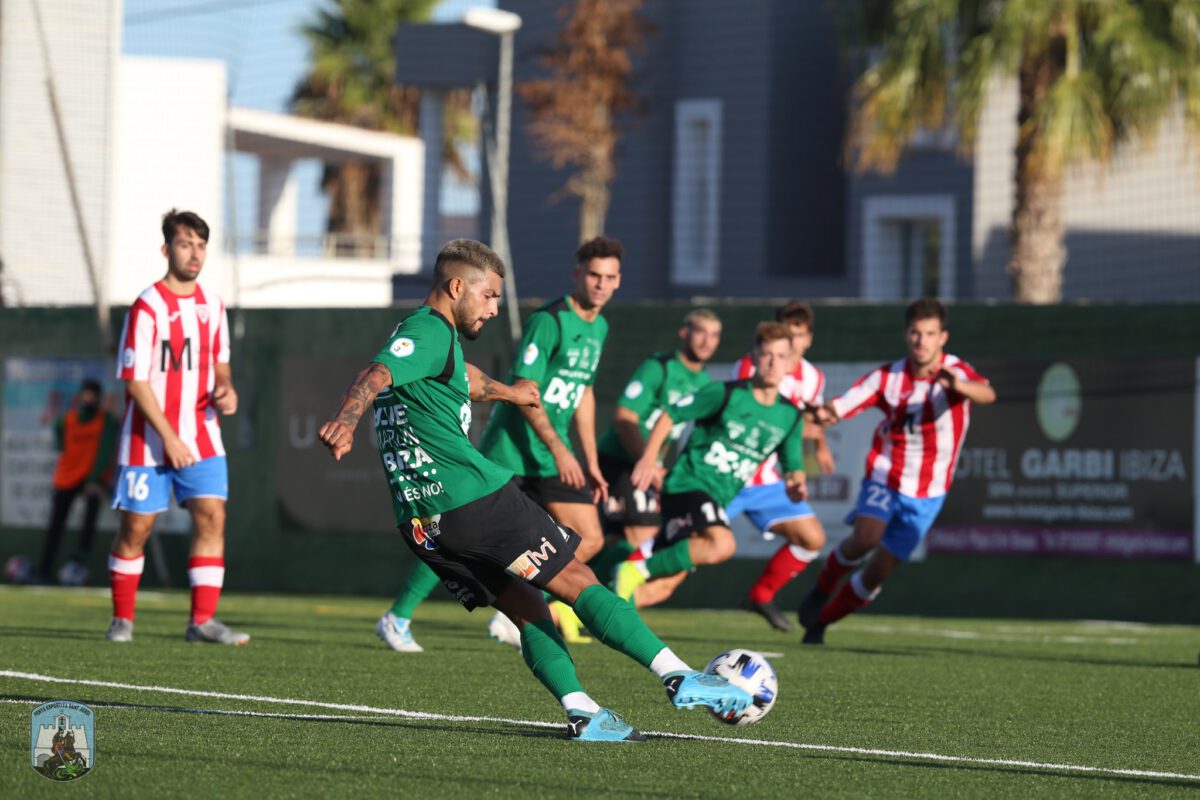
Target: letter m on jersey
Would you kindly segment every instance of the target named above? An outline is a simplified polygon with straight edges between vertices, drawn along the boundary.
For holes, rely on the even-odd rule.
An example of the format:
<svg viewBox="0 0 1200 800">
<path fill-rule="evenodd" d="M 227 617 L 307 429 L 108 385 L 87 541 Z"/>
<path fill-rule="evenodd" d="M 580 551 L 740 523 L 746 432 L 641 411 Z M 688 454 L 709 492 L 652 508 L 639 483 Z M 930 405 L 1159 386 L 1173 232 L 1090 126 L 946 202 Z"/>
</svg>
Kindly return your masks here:
<svg viewBox="0 0 1200 800">
<path fill-rule="evenodd" d="M 184 368 L 184 359 L 187 363 L 186 369 L 193 369 L 191 338 L 185 337 L 177 357 L 169 340 L 163 340 L 161 344 L 160 365 L 160 371 L 168 372 L 168 362 L 170 366 L 170 371 L 178 371 Z"/>
</svg>

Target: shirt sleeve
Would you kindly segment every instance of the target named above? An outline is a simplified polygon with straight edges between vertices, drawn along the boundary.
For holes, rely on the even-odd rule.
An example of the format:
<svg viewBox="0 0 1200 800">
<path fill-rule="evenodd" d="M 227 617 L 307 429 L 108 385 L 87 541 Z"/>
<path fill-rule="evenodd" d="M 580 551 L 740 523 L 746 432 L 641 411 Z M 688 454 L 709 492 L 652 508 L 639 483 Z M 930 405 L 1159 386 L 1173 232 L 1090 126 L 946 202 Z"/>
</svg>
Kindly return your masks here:
<svg viewBox="0 0 1200 800">
<path fill-rule="evenodd" d="M 414 315 L 401 322 L 387 343 L 372 360 L 386 367 L 392 375 L 392 386 L 399 386 L 426 378 L 440 375 L 444 369 L 452 344 L 450 331 L 443 323 L 429 316 Z"/>
<path fill-rule="evenodd" d="M 946 368 L 955 373 L 958 378 L 974 382 L 990 383 L 987 378 L 983 376 L 969 363 L 960 359 Z"/>
<path fill-rule="evenodd" d="M 658 394 L 665 380 L 666 366 L 656 358 L 650 358 L 645 360 L 638 366 L 618 401 L 618 406 L 633 411 L 643 418 L 658 405 Z"/>
<path fill-rule="evenodd" d="M 831 401 L 833 409 L 841 419 L 848 419 L 877 404 L 881 396 L 884 375 L 887 367 L 882 367 L 871 372 L 861 378 L 845 393 Z"/>
<path fill-rule="evenodd" d="M 552 313 L 544 311 L 534 312 L 529 319 L 525 333 L 522 339 L 518 359 L 512 370 L 513 377 L 532 380 L 541 384 L 546 375 L 550 357 L 559 344 L 560 336 L 559 324 Z"/>
<path fill-rule="evenodd" d="M 226 308 L 222 302 L 220 305 L 220 312 L 218 316 L 218 327 L 215 333 L 214 341 L 215 363 L 229 364 L 230 360 L 229 322 Z"/>
<path fill-rule="evenodd" d="M 155 314 L 140 298 L 127 312 L 121 337 L 122 347 L 116 377 L 124 381 L 132 380 L 149 381 L 153 360 L 153 350 L 156 328 Z"/>
<path fill-rule="evenodd" d="M 798 413 L 794 424 L 775 451 L 779 457 L 781 470 L 785 473 L 804 470 L 802 440 L 804 420 L 802 413 Z"/>
<path fill-rule="evenodd" d="M 671 420 L 676 423 L 700 419 L 709 416 L 720 408 L 725 396 L 726 384 L 722 382 L 712 382 L 699 389 L 694 393 L 681 398 L 675 403 L 668 407 L 667 412 Z"/>
</svg>

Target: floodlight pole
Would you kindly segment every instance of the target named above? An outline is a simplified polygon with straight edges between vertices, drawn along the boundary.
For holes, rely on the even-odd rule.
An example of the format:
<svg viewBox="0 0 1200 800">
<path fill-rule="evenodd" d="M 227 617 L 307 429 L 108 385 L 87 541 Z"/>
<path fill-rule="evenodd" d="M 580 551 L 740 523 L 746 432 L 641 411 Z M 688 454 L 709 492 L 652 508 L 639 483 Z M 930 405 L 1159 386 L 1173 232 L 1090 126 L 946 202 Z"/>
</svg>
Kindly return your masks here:
<svg viewBox="0 0 1200 800">
<path fill-rule="evenodd" d="M 492 247 L 506 265 L 507 277 L 504 283 L 505 302 L 508 307 L 509 326 L 514 345 L 519 342 L 522 334 L 507 222 L 507 200 L 512 110 L 512 81 L 514 37 L 522 22 L 520 16 L 514 13 L 491 8 L 478 7 L 467 10 L 463 18 L 466 25 L 500 36 L 500 55 L 497 94 L 496 123 L 491 147 L 486 145 L 489 152 L 488 163 L 492 201 L 490 242 Z"/>
</svg>

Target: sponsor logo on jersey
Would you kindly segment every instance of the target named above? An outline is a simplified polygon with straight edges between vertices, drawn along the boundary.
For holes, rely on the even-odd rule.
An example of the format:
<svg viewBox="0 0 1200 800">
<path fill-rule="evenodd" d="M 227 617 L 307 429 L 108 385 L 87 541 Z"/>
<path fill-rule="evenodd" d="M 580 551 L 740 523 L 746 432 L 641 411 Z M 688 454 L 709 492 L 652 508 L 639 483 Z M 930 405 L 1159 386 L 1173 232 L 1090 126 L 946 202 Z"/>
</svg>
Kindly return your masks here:
<svg viewBox="0 0 1200 800">
<path fill-rule="evenodd" d="M 31 715 L 31 767 L 41 775 L 55 781 L 69 781 L 84 777 L 95 765 L 95 716 L 92 708 L 79 702 L 61 700 L 48 702 L 33 708 Z"/>
<path fill-rule="evenodd" d="M 640 396 L 644 390 L 643 384 L 639 381 L 634 380 L 626 388 L 625 393 L 625 397 L 632 400 Z"/>
<path fill-rule="evenodd" d="M 522 359 L 525 365 L 532 365 L 537 360 L 539 353 L 539 349 L 536 343 L 530 343 L 524 352 Z"/>
<path fill-rule="evenodd" d="M 402 337 L 395 340 L 390 347 L 390 351 L 396 358 L 404 358 L 412 355 L 415 350 L 415 346 L 412 340 L 406 337 Z"/>
</svg>

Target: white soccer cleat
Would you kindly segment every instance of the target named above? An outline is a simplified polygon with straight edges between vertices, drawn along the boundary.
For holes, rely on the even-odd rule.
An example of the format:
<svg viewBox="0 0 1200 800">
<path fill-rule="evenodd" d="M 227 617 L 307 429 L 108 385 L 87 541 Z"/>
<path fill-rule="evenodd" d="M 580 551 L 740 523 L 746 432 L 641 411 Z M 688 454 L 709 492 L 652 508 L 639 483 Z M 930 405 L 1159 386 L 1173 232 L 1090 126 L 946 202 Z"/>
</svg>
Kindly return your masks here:
<svg viewBox="0 0 1200 800">
<path fill-rule="evenodd" d="M 390 610 L 377 621 L 376 630 L 377 635 L 386 643 L 391 650 L 398 652 L 416 653 L 423 652 L 423 647 L 416 642 L 411 632 L 411 621 L 407 619 L 401 619 Z"/>
<path fill-rule="evenodd" d="M 133 621 L 128 619 L 114 617 L 105 636 L 106 641 L 123 642 L 128 642 L 132 641 L 133 635 Z"/>
<path fill-rule="evenodd" d="M 214 617 L 200 624 L 189 624 L 185 634 L 186 641 L 193 643 L 206 643 L 241 646 L 249 643 L 251 636 L 246 633 L 232 630 Z"/>
<path fill-rule="evenodd" d="M 518 650 L 522 649 L 520 629 L 502 612 L 497 611 L 489 623 L 488 628 L 489 636 L 501 643 L 513 646 Z"/>
</svg>

